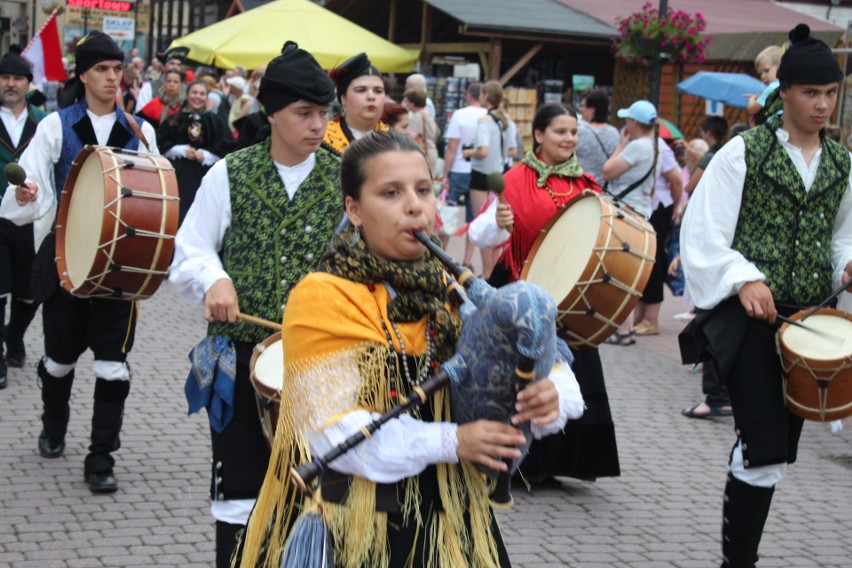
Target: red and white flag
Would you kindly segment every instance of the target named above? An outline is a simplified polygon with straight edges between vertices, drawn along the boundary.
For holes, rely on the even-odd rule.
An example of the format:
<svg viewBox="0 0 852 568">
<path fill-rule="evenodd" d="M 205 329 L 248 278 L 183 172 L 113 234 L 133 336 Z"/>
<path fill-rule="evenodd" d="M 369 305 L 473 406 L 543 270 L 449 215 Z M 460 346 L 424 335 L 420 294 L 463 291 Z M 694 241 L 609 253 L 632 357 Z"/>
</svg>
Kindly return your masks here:
<svg viewBox="0 0 852 568">
<path fill-rule="evenodd" d="M 45 23 L 23 51 L 21 55 L 33 64 L 33 84 L 40 86 L 46 81 L 65 81 L 67 77 L 62 60 L 62 52 L 56 20 L 58 10 L 54 10 Z"/>
</svg>

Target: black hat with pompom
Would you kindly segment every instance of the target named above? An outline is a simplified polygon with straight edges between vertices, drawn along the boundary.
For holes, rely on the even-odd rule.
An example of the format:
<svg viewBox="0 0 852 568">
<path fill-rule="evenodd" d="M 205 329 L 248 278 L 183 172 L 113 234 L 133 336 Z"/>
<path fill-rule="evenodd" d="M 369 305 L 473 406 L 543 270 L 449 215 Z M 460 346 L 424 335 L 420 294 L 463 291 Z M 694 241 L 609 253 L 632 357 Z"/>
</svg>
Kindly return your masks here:
<svg viewBox="0 0 852 568">
<path fill-rule="evenodd" d="M 831 49 L 821 40 L 811 37 L 809 26 L 803 23 L 797 25 L 788 35 L 788 46 L 782 57 L 776 76 L 780 82 L 791 84 L 822 85 L 842 81 L 844 76 Z"/>
</svg>

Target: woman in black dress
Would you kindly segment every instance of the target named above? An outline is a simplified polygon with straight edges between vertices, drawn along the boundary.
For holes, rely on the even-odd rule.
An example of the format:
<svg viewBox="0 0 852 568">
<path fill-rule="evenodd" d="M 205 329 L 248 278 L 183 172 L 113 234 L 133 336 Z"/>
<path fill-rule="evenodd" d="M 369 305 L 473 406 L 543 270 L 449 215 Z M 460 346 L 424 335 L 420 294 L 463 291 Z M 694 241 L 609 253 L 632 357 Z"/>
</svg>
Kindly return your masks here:
<svg viewBox="0 0 852 568">
<path fill-rule="evenodd" d="M 180 199 L 180 222 L 182 222 L 194 198 L 203 177 L 214 163 L 233 150 L 234 139 L 223 118 L 207 109 L 208 86 L 202 81 L 197 81 L 189 84 L 185 102 L 180 111 L 170 116 L 160 124 L 157 133 L 157 143 L 160 150 L 173 164 L 177 177 Z"/>
</svg>

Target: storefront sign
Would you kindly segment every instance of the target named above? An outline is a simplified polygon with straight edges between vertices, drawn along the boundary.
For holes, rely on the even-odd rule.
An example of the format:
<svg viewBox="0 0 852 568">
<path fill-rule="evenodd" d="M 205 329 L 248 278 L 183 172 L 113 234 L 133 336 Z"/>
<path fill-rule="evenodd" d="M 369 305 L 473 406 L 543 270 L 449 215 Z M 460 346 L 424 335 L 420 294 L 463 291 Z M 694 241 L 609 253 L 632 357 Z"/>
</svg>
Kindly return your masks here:
<svg viewBox="0 0 852 568">
<path fill-rule="evenodd" d="M 67 4 L 70 7 L 77 7 L 95 9 L 109 10 L 123 12 L 128 12 L 134 9 L 134 3 L 109 0 L 68 0 Z"/>
<path fill-rule="evenodd" d="M 135 19 L 129 18 L 106 16 L 103 19 L 103 26 L 102 31 L 117 41 L 120 40 L 133 40 L 135 36 Z"/>
</svg>

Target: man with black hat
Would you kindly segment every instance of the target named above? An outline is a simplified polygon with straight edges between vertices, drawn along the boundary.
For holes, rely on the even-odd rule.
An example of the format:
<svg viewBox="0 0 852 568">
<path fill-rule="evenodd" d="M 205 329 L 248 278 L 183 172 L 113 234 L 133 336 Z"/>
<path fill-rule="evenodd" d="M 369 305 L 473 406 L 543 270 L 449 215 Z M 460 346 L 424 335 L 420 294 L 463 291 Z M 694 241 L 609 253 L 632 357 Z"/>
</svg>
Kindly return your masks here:
<svg viewBox="0 0 852 568">
<path fill-rule="evenodd" d="M 33 258 L 35 254 L 33 224 L 28 223 L 20 227 L 5 219 L 0 218 L 0 390 L 7 387 L 7 367 L 23 368 L 25 360 L 24 334 L 37 309 L 30 286 Z M 27 103 L 26 96 L 32 80 L 31 64 L 20 56 L 20 49 L 12 49 L 0 59 L 0 94 L 2 101 L 0 108 L 0 188 L 8 184 L 3 169 L 8 163 L 17 161 L 34 135 L 37 123 L 46 115 L 43 111 Z M 9 322 L 6 326 L 5 309 L 7 302 L 10 306 Z M 3 358 L 4 344 L 6 349 L 5 359 Z"/>
<path fill-rule="evenodd" d="M 149 102 L 159 95 L 159 92 L 164 82 L 166 72 L 173 70 L 183 72 L 182 67 L 186 53 L 183 50 L 158 54 L 155 57 L 163 63 L 163 69 L 159 76 L 143 83 L 138 95 L 136 109 L 142 109 Z"/>
<path fill-rule="evenodd" d="M 835 107 L 839 86 L 844 77 L 828 45 L 810 36 L 809 28 L 801 23 L 790 34 L 790 44 L 777 70 L 784 116 L 772 116 L 765 124 L 737 136 L 715 154 L 692 197 L 682 227 L 681 242 L 685 276 L 693 298 L 700 311 L 690 326 L 708 355 L 705 364 L 714 364 L 720 376 L 727 378 L 738 438 L 730 455 L 723 509 L 722 546 L 724 568 L 753 567 L 758 560 L 758 548 L 776 484 L 784 477 L 788 464 L 795 461 L 803 420 L 786 410 L 782 388 L 782 370 L 775 343 L 779 315 L 786 316 L 829 297 L 835 284 L 852 279 L 852 198 L 849 151 L 824 135 L 824 128 Z"/>
<path fill-rule="evenodd" d="M 69 404 L 77 359 L 88 347 L 94 354 L 93 371 L 96 377 L 89 454 L 85 457 L 84 475 L 91 492 L 110 493 L 117 490 L 112 453 L 118 449 L 125 401 L 130 389 L 130 370 L 125 360 L 132 347 L 138 311 L 136 302 L 94 298 L 77 298 L 61 289 L 54 259 L 55 237 L 51 233 L 42 241 L 34 262 L 32 284 L 35 301 L 42 303 L 45 352 L 37 371 L 42 390 L 43 428 L 38 440 L 38 452 L 45 458 L 58 458 L 63 454 L 70 411 Z M 67 82 L 60 99 L 63 107 L 40 122 L 32 141 L 19 162 L 28 176 L 25 185 L 7 188 L 0 212 L 14 222 L 20 224 L 43 218 L 55 209 L 66 179 L 80 150 L 88 144 L 144 151 L 146 146 L 156 154 L 155 132 L 148 124 L 119 110 L 116 101 L 123 70 L 123 53 L 110 37 L 95 30 L 79 41 L 76 52 L 76 77 Z"/>
<path fill-rule="evenodd" d="M 343 218 L 343 200 L 338 185 L 340 156 L 321 144 L 328 124 L 328 107 L 334 99 L 334 86 L 312 55 L 287 41 L 281 55 L 270 61 L 257 96 L 264 107 L 270 130 L 267 138 L 249 147 L 236 151 L 214 165 L 204 178 L 195 199 L 176 237 L 176 253 L 168 278 L 186 300 L 204 305 L 204 318 L 210 322 L 207 336 L 191 353 L 193 368 L 185 386 L 191 412 L 206 406 L 210 420 L 213 456 L 211 512 L 216 520 L 217 567 L 229 566 L 237 531 L 244 527 L 266 472 L 270 453 L 259 422 L 254 390 L 248 376 L 253 347 L 268 337 L 271 331 L 239 319 L 240 312 L 280 323 L 291 288 L 316 266 L 334 230 Z"/>
</svg>

